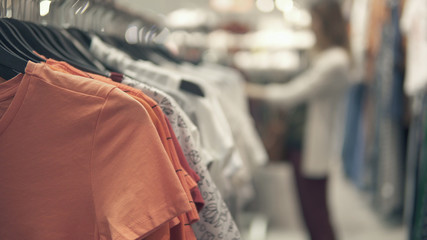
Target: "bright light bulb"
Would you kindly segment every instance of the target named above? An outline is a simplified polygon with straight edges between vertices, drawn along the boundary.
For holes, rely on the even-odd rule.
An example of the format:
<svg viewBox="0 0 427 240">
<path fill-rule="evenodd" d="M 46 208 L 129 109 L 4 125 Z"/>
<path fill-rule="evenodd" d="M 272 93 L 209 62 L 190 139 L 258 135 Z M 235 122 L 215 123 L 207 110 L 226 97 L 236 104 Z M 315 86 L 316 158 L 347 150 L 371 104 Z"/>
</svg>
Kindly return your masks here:
<svg viewBox="0 0 427 240">
<path fill-rule="evenodd" d="M 51 1 L 49 0 L 43 0 L 39 3 L 40 7 L 40 16 L 45 16 L 49 13 L 50 9 L 50 7 Z"/>
<path fill-rule="evenodd" d="M 293 0 L 275 0 L 276 7 L 281 11 L 286 13 L 292 11 L 294 7 L 294 3 Z"/>
<path fill-rule="evenodd" d="M 256 2 L 256 6 L 261 12 L 265 12 L 266 13 L 270 12 L 274 10 L 274 4 L 273 0 L 257 0 Z"/>
<path fill-rule="evenodd" d="M 211 4 L 216 8 L 222 10 L 226 10 L 232 8 L 234 4 L 234 1 L 230 0 L 214 0 L 216 1 L 211 1 Z"/>
</svg>

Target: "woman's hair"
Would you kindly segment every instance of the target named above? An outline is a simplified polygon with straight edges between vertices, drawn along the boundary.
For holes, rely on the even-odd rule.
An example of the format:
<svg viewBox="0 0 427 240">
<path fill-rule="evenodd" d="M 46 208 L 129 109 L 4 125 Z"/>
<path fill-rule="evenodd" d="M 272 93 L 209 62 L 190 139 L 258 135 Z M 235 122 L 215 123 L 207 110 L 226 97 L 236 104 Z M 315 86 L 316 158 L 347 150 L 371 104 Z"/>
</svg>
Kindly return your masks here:
<svg viewBox="0 0 427 240">
<path fill-rule="evenodd" d="M 328 0 L 322 0 L 312 5 L 311 9 L 311 13 L 313 17 L 313 21 L 319 21 L 317 24 L 319 27 L 320 34 L 322 34 L 322 47 L 328 47 L 337 46 L 342 47 L 348 49 L 349 47 L 347 27 L 347 22 L 344 18 L 341 9 L 340 5 L 336 1 Z"/>
</svg>

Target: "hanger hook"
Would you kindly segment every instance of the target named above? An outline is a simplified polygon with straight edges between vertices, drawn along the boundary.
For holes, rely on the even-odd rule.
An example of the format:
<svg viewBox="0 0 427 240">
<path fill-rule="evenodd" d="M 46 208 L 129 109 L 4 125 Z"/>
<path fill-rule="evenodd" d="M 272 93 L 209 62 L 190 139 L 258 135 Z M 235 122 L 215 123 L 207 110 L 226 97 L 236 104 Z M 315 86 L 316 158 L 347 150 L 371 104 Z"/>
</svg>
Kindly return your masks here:
<svg viewBox="0 0 427 240">
<path fill-rule="evenodd" d="M 0 14 L 2 17 L 8 18 L 12 17 L 13 10 L 12 5 L 13 7 L 13 1 L 11 0 L 6 0 L 2 1 L 2 12 Z"/>
<path fill-rule="evenodd" d="M 2 0 L 0 6 L 0 17 L 3 17 L 1 18 L 7 17 L 7 11 L 8 13 L 7 4 L 7 0 Z"/>
<path fill-rule="evenodd" d="M 0 2 L 0 17 L 4 17 L 4 13 L 3 4 L 4 1 L 2 0 Z"/>
</svg>

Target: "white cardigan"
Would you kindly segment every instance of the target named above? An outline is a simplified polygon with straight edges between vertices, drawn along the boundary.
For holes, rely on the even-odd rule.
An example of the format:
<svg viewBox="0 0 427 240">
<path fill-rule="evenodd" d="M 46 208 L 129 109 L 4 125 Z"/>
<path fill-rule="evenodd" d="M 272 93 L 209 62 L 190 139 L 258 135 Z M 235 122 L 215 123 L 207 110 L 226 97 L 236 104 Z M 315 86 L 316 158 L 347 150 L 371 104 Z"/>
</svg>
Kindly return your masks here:
<svg viewBox="0 0 427 240">
<path fill-rule="evenodd" d="M 269 84 L 265 86 L 261 86 L 249 85 L 247 89 L 249 96 L 262 99 L 288 107 L 292 107 L 299 103 L 308 102 L 307 116 L 304 137 L 303 164 L 303 175 L 314 178 L 327 176 L 330 160 L 340 158 L 342 139 L 344 127 L 344 112 L 347 88 L 349 84 L 349 58 L 345 50 L 341 48 L 330 48 L 320 53 L 314 61 L 312 67 L 302 74 L 286 83 L 278 84 Z"/>
</svg>

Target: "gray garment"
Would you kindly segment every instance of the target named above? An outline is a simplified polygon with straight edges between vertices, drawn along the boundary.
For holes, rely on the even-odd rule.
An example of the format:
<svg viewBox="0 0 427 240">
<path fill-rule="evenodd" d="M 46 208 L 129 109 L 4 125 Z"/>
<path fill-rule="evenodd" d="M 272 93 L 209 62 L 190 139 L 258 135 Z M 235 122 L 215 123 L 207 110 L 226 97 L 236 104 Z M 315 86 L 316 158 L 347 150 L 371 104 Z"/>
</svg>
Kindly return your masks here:
<svg viewBox="0 0 427 240">
<path fill-rule="evenodd" d="M 373 163 L 374 202 L 376 209 L 382 217 L 391 223 L 400 223 L 402 218 L 404 193 L 404 163 L 405 141 L 403 120 L 404 112 L 403 71 L 400 64 L 403 54 L 401 47 L 401 37 L 399 29 L 399 23 L 400 1 L 396 0 L 390 0 L 390 18 L 384 25 L 382 31 L 382 40 L 376 64 L 376 73 L 374 81 L 376 122 L 375 126 L 376 130 L 375 139 L 377 146 L 372 159 Z"/>
<path fill-rule="evenodd" d="M 232 187 L 237 173 L 244 169 L 243 167 L 244 163 L 234 141 L 230 125 L 219 102 L 217 91 L 209 87 L 208 84 L 196 79 L 191 75 L 185 75 L 181 72 L 172 70 L 157 66 L 145 61 L 136 61 L 131 58 L 125 53 L 104 43 L 99 38 L 93 37 L 90 50 L 94 55 L 120 70 L 126 75 L 145 83 L 163 90 L 173 97 L 195 125 L 197 126 L 200 133 L 200 137 L 201 147 L 204 152 L 206 157 L 204 158 L 206 166 L 216 164 L 218 171 L 210 171 L 212 177 L 219 189 L 224 199 L 237 193 Z M 202 97 L 184 91 L 179 87 L 183 79 L 200 86 L 206 96 Z"/>
<path fill-rule="evenodd" d="M 231 215 L 229 210 L 222 197 L 203 161 L 204 155 L 200 149 L 200 143 L 197 142 L 197 129 L 172 97 L 160 90 L 146 84 L 130 78 L 124 77 L 122 83 L 141 90 L 148 96 L 157 102 L 162 109 L 171 124 L 188 162 L 191 168 L 199 175 L 201 179 L 198 184 L 200 191 L 205 202 L 205 206 L 199 214 L 201 219 L 192 225 L 193 230 L 197 238 L 201 240 L 208 239 L 223 239 L 236 240 L 241 239 L 239 230 Z"/>
</svg>

